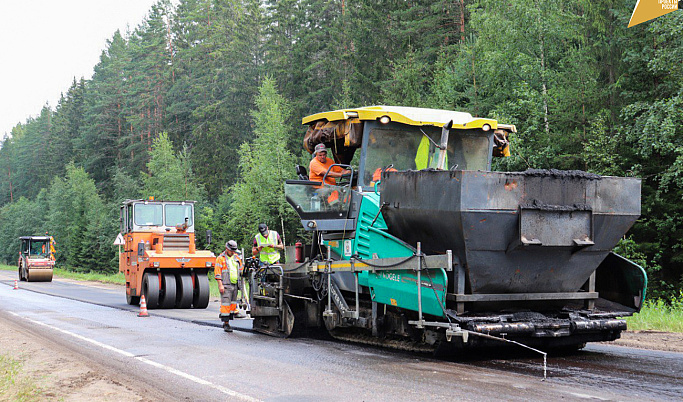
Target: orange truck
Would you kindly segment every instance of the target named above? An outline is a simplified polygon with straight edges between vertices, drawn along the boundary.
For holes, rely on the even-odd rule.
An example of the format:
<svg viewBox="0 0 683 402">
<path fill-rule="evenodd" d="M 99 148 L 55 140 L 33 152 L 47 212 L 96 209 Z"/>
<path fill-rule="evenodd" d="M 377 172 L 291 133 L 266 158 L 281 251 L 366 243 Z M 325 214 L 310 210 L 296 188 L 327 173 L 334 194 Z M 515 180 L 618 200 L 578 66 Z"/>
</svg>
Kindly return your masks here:
<svg viewBox="0 0 683 402">
<path fill-rule="evenodd" d="M 207 272 L 213 270 L 215 255 L 209 250 L 196 250 L 194 224 L 194 201 L 156 201 L 150 198 L 149 200 L 126 200 L 121 207 L 120 229 L 123 239 L 123 249 L 119 254 L 119 271 L 125 274 L 127 303 L 131 305 L 139 305 L 141 295 L 145 296 L 147 307 L 151 309 L 192 308 L 202 309 L 208 307 L 209 297 L 209 283 Z"/>
</svg>

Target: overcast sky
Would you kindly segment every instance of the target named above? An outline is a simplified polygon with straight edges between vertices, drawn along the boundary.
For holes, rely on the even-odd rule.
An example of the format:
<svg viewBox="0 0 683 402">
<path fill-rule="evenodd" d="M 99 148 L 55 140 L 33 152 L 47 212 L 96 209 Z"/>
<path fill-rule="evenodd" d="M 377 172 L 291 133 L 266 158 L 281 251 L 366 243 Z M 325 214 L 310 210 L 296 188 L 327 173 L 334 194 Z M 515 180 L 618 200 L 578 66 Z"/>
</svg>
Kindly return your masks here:
<svg viewBox="0 0 683 402">
<path fill-rule="evenodd" d="M 131 30 L 141 23 L 156 0 L 0 0 L 0 138 L 17 124 L 25 122 L 28 117 L 38 115 L 42 107 L 47 103 L 54 109 L 62 92 L 66 92 L 74 79 L 91 78 L 95 64 L 99 61 L 99 56 L 117 28 L 124 34 L 129 26 Z"/>
</svg>

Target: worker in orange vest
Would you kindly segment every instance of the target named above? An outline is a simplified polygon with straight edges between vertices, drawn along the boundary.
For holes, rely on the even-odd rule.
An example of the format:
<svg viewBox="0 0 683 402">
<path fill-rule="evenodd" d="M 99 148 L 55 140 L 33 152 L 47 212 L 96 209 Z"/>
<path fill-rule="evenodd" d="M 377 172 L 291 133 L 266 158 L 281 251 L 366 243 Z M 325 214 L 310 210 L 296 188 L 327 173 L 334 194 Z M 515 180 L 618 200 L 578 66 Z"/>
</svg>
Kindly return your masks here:
<svg viewBox="0 0 683 402">
<path fill-rule="evenodd" d="M 326 178 L 325 174 L 334 163 L 334 160 L 327 158 L 327 151 L 325 145 L 321 143 L 315 146 L 314 151 L 314 156 L 309 165 L 309 180 L 312 181 L 322 182 L 324 176 L 325 178 L 325 184 L 334 185 L 336 184 L 336 178 L 338 178 L 345 174 L 351 173 L 349 170 L 343 169 L 339 166 L 333 167 L 327 175 Z"/>
<path fill-rule="evenodd" d="M 225 332 L 231 332 L 233 331 L 229 323 L 233 318 L 238 309 L 238 298 L 237 300 L 239 271 L 242 263 L 241 259 L 237 256 L 238 244 L 233 240 L 229 240 L 225 246 L 225 251 L 216 258 L 214 275 L 218 285 L 218 289 L 221 296 L 221 301 L 219 317 L 223 322 L 223 328 Z"/>
<path fill-rule="evenodd" d="M 334 163 L 333 159 L 327 158 L 327 151 L 325 145 L 321 143 L 315 146 L 314 151 L 314 156 L 309 165 L 309 180 L 323 183 L 323 177 L 325 184 L 317 188 L 324 188 L 325 185 L 336 185 L 336 178 L 339 178 L 346 174 L 352 173 L 351 171 L 337 166 L 330 168 Z M 327 201 L 329 205 L 333 205 L 339 201 L 339 193 L 337 190 L 323 191 L 322 195 L 327 197 Z"/>
</svg>

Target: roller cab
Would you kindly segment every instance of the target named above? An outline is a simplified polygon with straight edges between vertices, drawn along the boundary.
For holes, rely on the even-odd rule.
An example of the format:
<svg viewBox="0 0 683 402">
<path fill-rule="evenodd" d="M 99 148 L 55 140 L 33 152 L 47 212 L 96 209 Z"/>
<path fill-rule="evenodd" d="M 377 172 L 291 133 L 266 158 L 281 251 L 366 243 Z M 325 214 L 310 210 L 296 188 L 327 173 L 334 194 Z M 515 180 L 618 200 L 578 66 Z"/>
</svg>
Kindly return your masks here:
<svg viewBox="0 0 683 402">
<path fill-rule="evenodd" d="M 127 302 L 132 305 L 139 304 L 141 296 L 144 294 L 148 308 L 207 308 L 209 299 L 209 285 L 207 272 L 213 269 L 216 257 L 210 250 L 196 250 L 194 224 L 194 201 L 159 201 L 151 200 L 126 200 L 121 207 L 120 230 L 125 243 L 119 257 L 119 271 L 125 274 Z"/>
</svg>

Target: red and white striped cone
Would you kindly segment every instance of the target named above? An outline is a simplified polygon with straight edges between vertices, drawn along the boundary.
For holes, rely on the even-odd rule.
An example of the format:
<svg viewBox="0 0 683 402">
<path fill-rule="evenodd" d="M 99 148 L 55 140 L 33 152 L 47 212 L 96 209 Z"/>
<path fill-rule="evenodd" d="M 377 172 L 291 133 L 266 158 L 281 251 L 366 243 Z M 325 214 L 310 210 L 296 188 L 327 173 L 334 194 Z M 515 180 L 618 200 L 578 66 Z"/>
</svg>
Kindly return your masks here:
<svg viewBox="0 0 683 402">
<path fill-rule="evenodd" d="M 145 297 L 144 295 L 141 296 L 140 307 L 140 311 L 138 315 L 138 317 L 149 317 L 148 310 L 147 312 L 147 307 Z"/>
<path fill-rule="evenodd" d="M 19 289 L 18 284 L 18 280 L 15 279 L 14 284 L 13 290 L 17 290 Z"/>
</svg>

